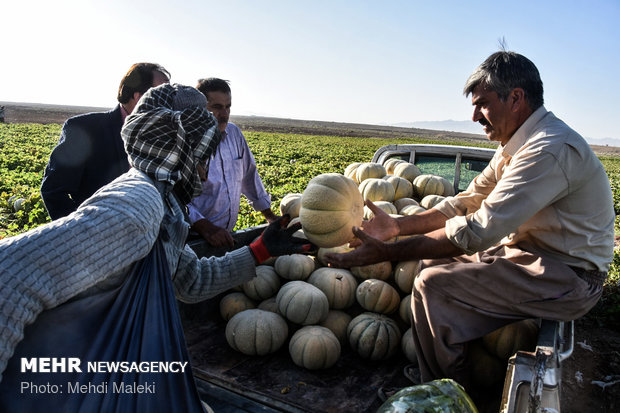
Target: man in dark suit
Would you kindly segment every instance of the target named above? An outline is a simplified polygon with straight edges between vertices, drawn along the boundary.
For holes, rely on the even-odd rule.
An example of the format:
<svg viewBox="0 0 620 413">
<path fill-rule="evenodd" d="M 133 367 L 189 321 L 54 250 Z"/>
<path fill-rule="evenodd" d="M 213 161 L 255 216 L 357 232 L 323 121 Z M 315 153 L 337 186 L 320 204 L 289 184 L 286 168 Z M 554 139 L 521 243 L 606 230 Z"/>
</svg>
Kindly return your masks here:
<svg viewBox="0 0 620 413">
<path fill-rule="evenodd" d="M 161 66 L 153 63 L 135 63 L 120 82 L 117 98 L 119 103 L 112 111 L 80 115 L 70 118 L 64 123 L 59 141 L 50 156 L 44 175 L 41 187 L 41 195 L 50 217 L 54 220 L 65 216 L 76 210 L 79 205 L 97 190 L 129 170 L 129 164 L 120 133 L 124 120 L 133 110 L 141 96 L 152 87 L 169 82 L 170 76 L 169 72 Z"/>
</svg>

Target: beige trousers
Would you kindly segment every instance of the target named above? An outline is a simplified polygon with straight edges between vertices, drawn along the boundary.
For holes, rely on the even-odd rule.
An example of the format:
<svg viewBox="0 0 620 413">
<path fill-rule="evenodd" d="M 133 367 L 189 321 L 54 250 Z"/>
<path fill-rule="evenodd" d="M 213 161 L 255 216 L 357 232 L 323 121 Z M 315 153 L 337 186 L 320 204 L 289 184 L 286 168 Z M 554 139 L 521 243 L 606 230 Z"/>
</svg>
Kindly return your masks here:
<svg viewBox="0 0 620 413">
<path fill-rule="evenodd" d="M 541 318 L 565 321 L 576 319 L 588 312 L 600 298 L 603 288 L 599 285 L 592 285 L 580 278 L 566 264 L 526 252 L 515 247 L 501 246 L 470 256 L 465 255 L 447 259 L 424 260 L 414 283 L 412 300 L 413 322 L 412 329 L 423 382 L 440 378 L 453 378 L 466 387 L 471 383 L 467 361 L 467 343 L 516 320 L 527 318 Z"/>
</svg>

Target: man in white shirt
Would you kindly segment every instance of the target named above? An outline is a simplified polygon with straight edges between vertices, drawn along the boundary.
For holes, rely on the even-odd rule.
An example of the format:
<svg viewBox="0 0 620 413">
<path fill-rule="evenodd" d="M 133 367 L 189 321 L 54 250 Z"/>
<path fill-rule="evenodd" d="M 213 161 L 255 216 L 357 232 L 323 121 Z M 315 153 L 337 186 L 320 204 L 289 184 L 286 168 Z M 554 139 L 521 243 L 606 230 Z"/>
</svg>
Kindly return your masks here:
<svg viewBox="0 0 620 413">
<path fill-rule="evenodd" d="M 392 218 L 370 203 L 375 216 L 362 230 L 353 229 L 362 244 L 352 252 L 345 254 L 325 254 L 330 265 L 345 267 L 364 265 L 382 261 L 421 260 L 421 269 L 415 280 L 412 293 L 413 331 L 422 382 L 444 377 L 454 378 L 468 389 L 473 380 L 467 343 L 518 319 L 541 318 L 566 321 L 579 318 L 588 312 L 599 300 L 613 255 L 614 237 L 614 208 L 610 184 L 602 165 L 585 140 L 543 106 L 543 87 L 538 70 L 530 60 L 514 52 L 501 51 L 492 55 L 475 70 L 465 85 L 464 94 L 472 97 L 473 121 L 481 123 L 489 139 L 501 143 L 486 170 L 475 178 L 465 191 L 420 214 L 408 217 Z M 395 243 L 382 242 L 397 235 L 420 234 Z"/>
<path fill-rule="evenodd" d="M 278 217 L 270 210 L 271 198 L 265 189 L 256 167 L 256 163 L 245 138 L 237 126 L 229 122 L 231 103 L 231 90 L 227 80 L 215 78 L 200 79 L 196 88 L 207 97 L 207 110 L 213 113 L 218 122 L 218 128 L 222 135 L 221 141 L 214 155 L 209 158 L 205 166 L 206 177 L 204 177 L 202 193 L 188 204 L 189 216 L 193 231 L 199 233 L 210 245 L 232 247 L 234 243 L 231 233 L 237 221 L 241 194 L 245 195 L 254 209 L 261 212 L 268 222 L 272 222 Z"/>
</svg>

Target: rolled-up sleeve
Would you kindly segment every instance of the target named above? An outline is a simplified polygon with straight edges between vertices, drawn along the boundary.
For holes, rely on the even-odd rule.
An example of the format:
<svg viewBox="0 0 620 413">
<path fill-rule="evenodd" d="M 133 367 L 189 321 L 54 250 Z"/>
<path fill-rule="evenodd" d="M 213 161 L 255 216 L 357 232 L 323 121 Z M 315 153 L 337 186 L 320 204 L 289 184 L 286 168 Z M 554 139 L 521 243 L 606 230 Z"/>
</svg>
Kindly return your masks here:
<svg viewBox="0 0 620 413">
<path fill-rule="evenodd" d="M 489 176 L 484 175 L 470 186 L 461 200 L 457 195 L 453 201 L 447 200 L 438 206 L 440 210 L 449 217 L 445 227 L 446 236 L 454 244 L 469 254 L 487 249 L 500 242 L 503 238 L 512 234 L 541 210 L 568 192 L 568 181 L 555 156 L 548 152 L 532 152 L 516 157 L 511 164 L 506 166 L 501 176 L 487 196 L 475 190 Z M 466 200 L 478 199 L 478 195 L 482 195 L 480 207 L 474 211 L 474 204 Z"/>
<path fill-rule="evenodd" d="M 256 162 L 245 139 L 243 139 L 244 152 L 243 161 L 245 173 L 241 183 L 241 193 L 247 197 L 254 210 L 261 211 L 270 208 L 271 204 L 271 197 L 267 192 L 257 170 Z"/>
</svg>

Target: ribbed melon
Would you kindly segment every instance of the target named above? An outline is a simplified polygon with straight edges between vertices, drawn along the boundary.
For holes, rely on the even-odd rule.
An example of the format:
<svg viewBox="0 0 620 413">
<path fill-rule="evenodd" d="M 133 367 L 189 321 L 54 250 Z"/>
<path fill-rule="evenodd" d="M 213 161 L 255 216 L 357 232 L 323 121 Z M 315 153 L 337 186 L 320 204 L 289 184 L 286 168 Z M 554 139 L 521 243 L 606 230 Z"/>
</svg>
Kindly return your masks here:
<svg viewBox="0 0 620 413">
<path fill-rule="evenodd" d="M 308 184 L 302 195 L 300 214 L 300 220 L 305 236 L 315 245 L 328 248 L 342 245 L 348 243 L 353 237 L 352 227 L 360 226 L 362 222 L 364 202 L 361 194 L 355 182 L 341 174 L 333 173 L 317 175 Z"/>
</svg>

